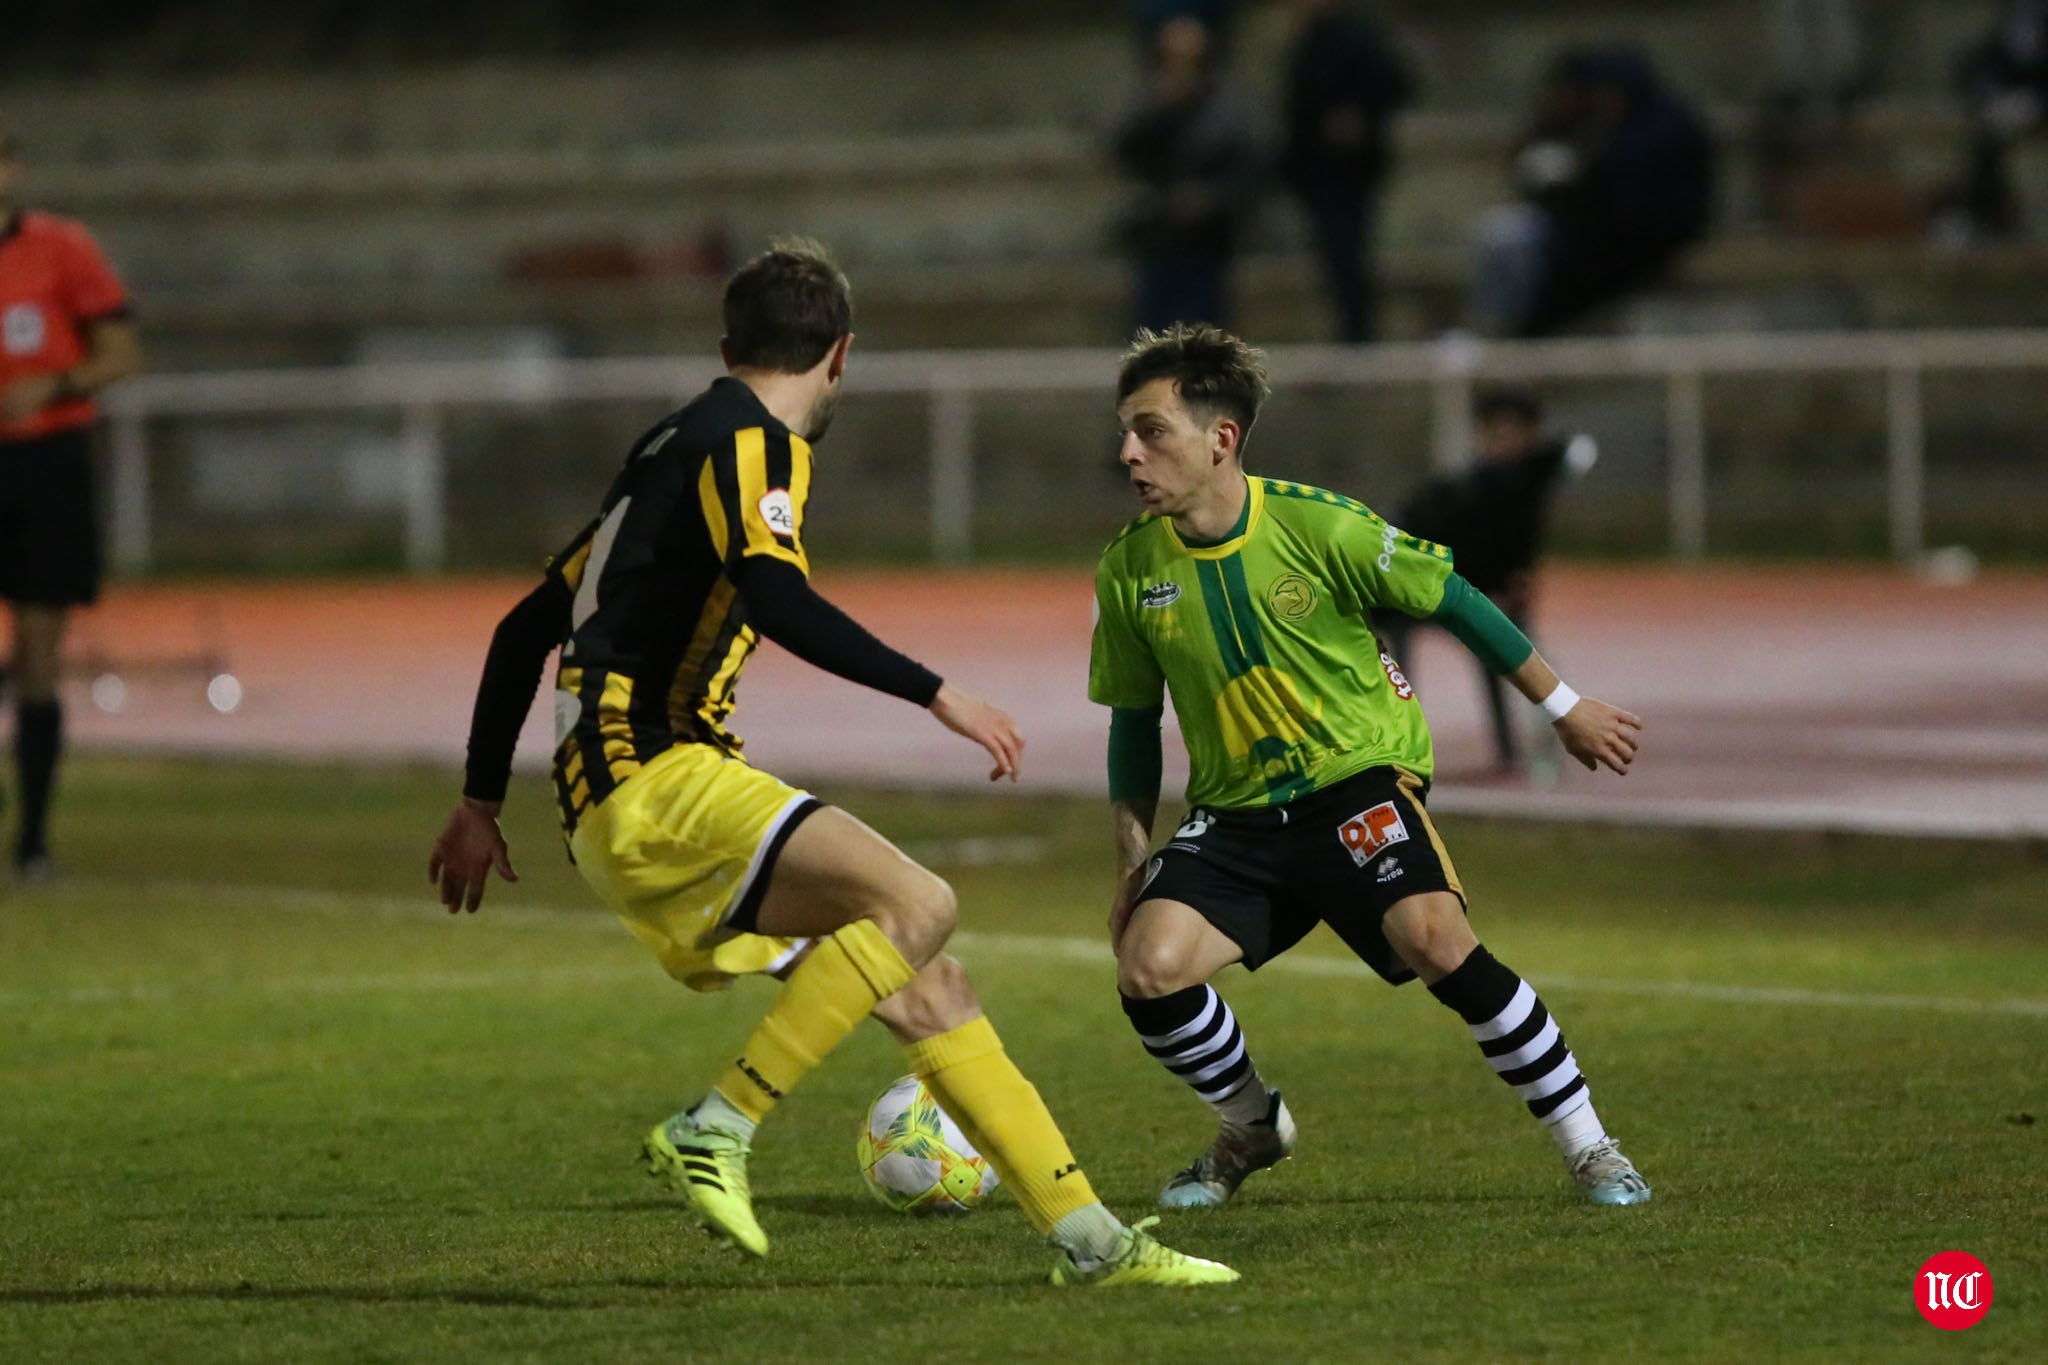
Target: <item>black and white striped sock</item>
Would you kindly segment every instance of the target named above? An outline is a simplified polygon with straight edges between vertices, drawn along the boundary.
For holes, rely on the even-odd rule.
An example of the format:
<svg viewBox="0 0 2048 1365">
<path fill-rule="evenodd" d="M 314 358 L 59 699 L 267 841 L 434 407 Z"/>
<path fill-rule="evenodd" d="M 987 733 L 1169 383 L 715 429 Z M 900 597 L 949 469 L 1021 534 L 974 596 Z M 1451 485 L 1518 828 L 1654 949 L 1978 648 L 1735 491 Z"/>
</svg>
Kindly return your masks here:
<svg viewBox="0 0 2048 1365">
<path fill-rule="evenodd" d="M 1594 1111 L 1588 1086 L 1560 1029 L 1534 990 L 1481 945 L 1454 971 L 1430 987 L 1432 994 L 1463 1017 L 1492 1068 L 1524 1101 L 1531 1115 L 1548 1126 L 1568 1158 L 1605 1136 Z"/>
<path fill-rule="evenodd" d="M 1213 988 L 1205 984 L 1151 999 L 1121 996 L 1123 1008 L 1149 1053 L 1193 1089 L 1229 1126 L 1244 1127 L 1268 1117 L 1271 1096 L 1254 1066 L 1234 1014 Z"/>
</svg>

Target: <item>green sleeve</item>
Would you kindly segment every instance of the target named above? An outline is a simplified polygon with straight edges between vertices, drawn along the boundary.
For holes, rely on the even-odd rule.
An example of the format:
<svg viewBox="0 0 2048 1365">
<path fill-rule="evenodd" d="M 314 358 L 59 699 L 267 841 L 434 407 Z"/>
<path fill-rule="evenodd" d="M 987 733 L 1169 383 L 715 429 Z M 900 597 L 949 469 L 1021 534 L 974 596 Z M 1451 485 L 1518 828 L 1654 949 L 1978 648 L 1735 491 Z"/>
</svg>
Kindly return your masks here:
<svg viewBox="0 0 2048 1365">
<path fill-rule="evenodd" d="M 1165 677 L 1154 655 L 1129 621 L 1124 601 L 1135 591 L 1116 577 L 1106 563 L 1098 569 L 1095 624 L 1092 637 L 1088 694 L 1092 701 L 1115 708 L 1158 708 L 1165 695 Z"/>
<path fill-rule="evenodd" d="M 1532 643 L 1492 601 L 1454 572 L 1445 583 L 1442 600 L 1428 619 L 1444 627 L 1461 641 L 1492 673 L 1503 674 L 1512 673 L 1535 652 Z"/>
<path fill-rule="evenodd" d="M 1406 534 L 1361 504 L 1347 502 L 1325 514 L 1324 520 L 1337 553 L 1334 569 L 1360 612 L 1386 607 L 1414 617 L 1426 617 L 1436 608 L 1454 565 L 1449 548 Z"/>
<path fill-rule="evenodd" d="M 1156 802 L 1162 782 L 1163 756 L 1161 737 L 1162 705 L 1144 709 L 1119 707 L 1112 710 L 1108 751 L 1109 794 L 1112 801 Z"/>
</svg>

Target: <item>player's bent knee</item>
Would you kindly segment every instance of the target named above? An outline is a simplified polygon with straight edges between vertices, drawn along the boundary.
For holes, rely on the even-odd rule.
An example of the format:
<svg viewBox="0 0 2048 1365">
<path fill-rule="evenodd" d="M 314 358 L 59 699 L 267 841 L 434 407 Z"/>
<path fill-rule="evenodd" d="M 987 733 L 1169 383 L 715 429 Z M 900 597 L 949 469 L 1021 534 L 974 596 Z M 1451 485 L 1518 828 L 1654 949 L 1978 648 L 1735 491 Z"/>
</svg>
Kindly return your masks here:
<svg viewBox="0 0 2048 1365">
<path fill-rule="evenodd" d="M 1406 964 L 1427 980 L 1439 979 L 1459 968 L 1478 942 L 1454 897 L 1446 898 L 1448 904 L 1430 900 L 1427 904 L 1399 903 L 1389 912 L 1384 922 L 1388 939 Z"/>
<path fill-rule="evenodd" d="M 1201 983 L 1205 979 L 1185 946 L 1171 941 L 1133 941 L 1127 938 L 1118 953 L 1118 988 L 1123 995 L 1136 999 L 1158 998 Z"/>
</svg>

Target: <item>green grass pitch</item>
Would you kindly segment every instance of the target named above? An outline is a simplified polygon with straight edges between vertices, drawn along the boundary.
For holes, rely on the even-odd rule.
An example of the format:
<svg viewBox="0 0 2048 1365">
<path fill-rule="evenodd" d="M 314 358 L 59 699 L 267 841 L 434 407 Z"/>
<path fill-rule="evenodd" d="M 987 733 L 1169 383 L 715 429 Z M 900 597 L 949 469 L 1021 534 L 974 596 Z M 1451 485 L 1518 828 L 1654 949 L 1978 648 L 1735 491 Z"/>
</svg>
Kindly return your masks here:
<svg viewBox="0 0 2048 1365">
<path fill-rule="evenodd" d="M 1481 1062 L 1461 1025 L 1418 988 L 1385 989 L 1320 936 L 1268 971 L 1220 981 L 1303 1126 L 1301 1153 L 1221 1212 L 1169 1215 L 1166 1240 L 1241 1268 L 1243 1283 L 1213 1292 L 1056 1291 L 1040 1283 L 1050 1259 L 1006 1195 L 962 1221 L 910 1221 L 869 1200 L 854 1168 L 856 1117 L 902 1067 L 880 1028 L 863 1028 L 773 1116 L 757 1144 L 754 1185 L 773 1256 L 754 1264 L 710 1244 L 633 1162 L 643 1129 L 701 1091 L 769 998 L 761 982 L 702 998 L 675 987 L 589 897 L 561 855 L 541 783 L 524 780 L 507 818 L 523 883 L 494 888 L 481 916 L 451 920 L 431 904 L 423 863 L 454 783 L 440 774 L 88 758 L 66 773 L 60 886 L 0 895 L 0 1361 L 138 1361 L 1413 1360 L 2039 1360 L 2048 1341 L 2048 867 L 2037 850 L 1913 842 L 1673 835 L 1447 821 L 1482 939 L 1541 989 L 1574 1043 L 1604 1117 L 1657 1188 L 1652 1205 L 1611 1211 L 1576 1204 L 1549 1143 Z M 1044 1093 L 1106 1200 L 1131 1218 L 1209 1136 L 1200 1105 L 1142 1054 L 1118 1011 L 1102 933 L 1107 824 L 1097 803 L 826 791 L 948 874 L 962 895 L 965 958 L 1010 1049 Z M 1997 1297 L 1983 1323 L 1957 1335 L 1926 1325 L 1911 1303 L 1917 1266 L 1950 1247 L 1987 1262 Z"/>
</svg>

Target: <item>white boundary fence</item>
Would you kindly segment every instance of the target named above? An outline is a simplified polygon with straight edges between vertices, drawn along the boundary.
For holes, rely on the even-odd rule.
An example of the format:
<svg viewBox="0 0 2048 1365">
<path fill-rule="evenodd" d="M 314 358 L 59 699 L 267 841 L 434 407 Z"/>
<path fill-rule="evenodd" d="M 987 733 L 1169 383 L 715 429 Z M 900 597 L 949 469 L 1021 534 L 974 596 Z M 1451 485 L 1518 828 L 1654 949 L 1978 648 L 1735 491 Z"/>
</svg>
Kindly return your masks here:
<svg viewBox="0 0 2048 1365">
<path fill-rule="evenodd" d="M 1637 379 L 1661 383 L 1666 393 L 1668 539 L 1673 555 L 1688 560 L 1706 553 L 1707 457 L 1705 382 L 1717 376 L 1871 374 L 1885 380 L 1889 545 L 1896 558 L 1913 559 L 1925 549 L 1925 428 L 1923 379 L 1931 371 L 2048 370 L 2048 330 L 1701 336 L 1482 343 L 1466 340 L 1360 348 L 1309 346 L 1272 348 L 1268 364 L 1275 386 L 1428 387 L 1433 393 L 1432 458 L 1439 468 L 1454 468 L 1466 458 L 1471 391 L 1479 382 Z M 127 572 L 146 572 L 153 562 L 151 418 L 306 414 L 342 410 L 397 413 L 403 422 L 405 559 L 415 573 L 439 568 L 445 551 L 444 411 L 463 405 L 502 407 L 596 400 L 673 403 L 717 375 L 715 363 L 654 357 L 585 360 L 516 360 L 143 376 L 109 392 L 105 401 L 113 438 L 112 538 L 115 561 Z M 975 398 L 987 393 L 1096 392 L 1108 406 L 1117 361 L 1114 351 L 1070 350 L 898 352 L 857 356 L 849 380 L 855 392 L 923 395 L 928 399 L 930 545 L 935 560 L 958 563 L 973 557 Z"/>
</svg>

